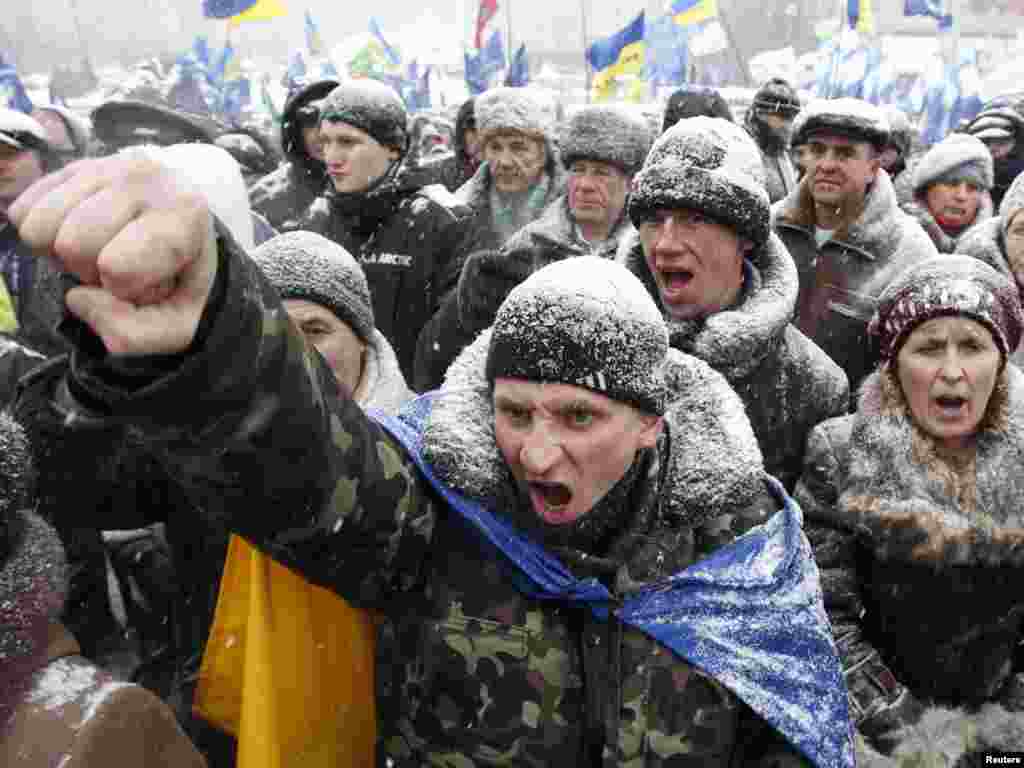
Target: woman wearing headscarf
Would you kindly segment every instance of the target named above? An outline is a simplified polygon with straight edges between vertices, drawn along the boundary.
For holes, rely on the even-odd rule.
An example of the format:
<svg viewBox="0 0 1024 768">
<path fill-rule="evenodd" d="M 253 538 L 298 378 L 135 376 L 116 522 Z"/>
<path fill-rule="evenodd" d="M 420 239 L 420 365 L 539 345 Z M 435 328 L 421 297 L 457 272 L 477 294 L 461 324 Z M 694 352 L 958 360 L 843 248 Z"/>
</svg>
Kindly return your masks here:
<svg viewBox="0 0 1024 768">
<path fill-rule="evenodd" d="M 1024 600 L 1018 587 L 1024 561 L 1024 377 L 1007 358 L 1020 342 L 1023 319 L 1015 287 L 1008 278 L 975 259 L 954 255 L 928 259 L 907 270 L 884 291 L 870 329 L 881 347 L 881 365 L 863 384 L 856 413 L 820 424 L 809 438 L 804 475 L 794 492 L 807 516 L 807 525 L 821 571 L 825 600 L 846 672 L 852 712 L 862 735 L 878 749 L 901 759 L 918 753 L 946 758 L 948 766 L 987 750 L 1018 748 L 1024 741 L 1024 664 L 1019 656 Z"/>
</svg>

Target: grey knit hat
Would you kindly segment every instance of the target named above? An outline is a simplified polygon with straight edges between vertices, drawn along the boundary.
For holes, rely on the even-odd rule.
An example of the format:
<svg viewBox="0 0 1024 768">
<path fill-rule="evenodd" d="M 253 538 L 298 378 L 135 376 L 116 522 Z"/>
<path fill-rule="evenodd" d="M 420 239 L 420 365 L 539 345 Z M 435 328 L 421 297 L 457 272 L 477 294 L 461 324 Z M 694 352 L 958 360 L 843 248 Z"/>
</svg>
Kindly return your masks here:
<svg viewBox="0 0 1024 768">
<path fill-rule="evenodd" d="M 352 327 L 353 331 L 365 342 L 370 342 L 375 326 L 371 296 L 363 270 L 350 253 L 338 244 L 312 232 L 296 231 L 276 236 L 254 249 L 251 256 L 283 299 L 305 299 L 324 306 Z"/>
<path fill-rule="evenodd" d="M 769 234 L 769 200 L 764 183 L 764 169 L 760 151 L 748 133 L 740 126 L 720 118 L 697 117 L 681 120 L 658 138 L 634 181 L 629 204 L 629 215 L 636 228 L 662 208 L 688 208 L 696 210 L 733 229 L 759 247 L 767 241 Z"/>
<path fill-rule="evenodd" d="M 347 81 L 333 89 L 324 99 L 320 108 L 320 120 L 345 123 L 365 132 L 381 144 L 404 153 L 408 146 L 407 127 L 408 114 L 402 98 L 388 85 L 372 79 L 356 79 Z"/>
<path fill-rule="evenodd" d="M 582 108 L 572 116 L 561 133 L 559 147 L 563 163 L 567 168 L 576 160 L 592 160 L 614 164 L 629 175 L 636 173 L 642 165 L 651 146 L 653 136 L 647 121 L 640 116 L 622 107 L 611 105 L 595 105 Z"/>
<path fill-rule="evenodd" d="M 1024 174 L 1021 174 L 1016 177 L 1007 190 L 1000 204 L 999 213 L 1001 224 L 1001 228 L 1004 238 L 1014 217 L 1020 210 L 1024 209 Z"/>
<path fill-rule="evenodd" d="M 529 87 L 501 87 L 488 90 L 476 98 L 474 109 L 478 134 L 482 142 L 492 133 L 503 131 L 517 131 L 537 138 L 546 139 L 554 121 L 554 117 L 549 106 L 541 96 Z"/>
<path fill-rule="evenodd" d="M 805 145 L 811 136 L 822 132 L 844 136 L 853 140 L 868 142 L 882 150 L 889 141 L 890 127 L 885 112 L 879 107 L 859 99 L 851 98 L 818 99 L 811 102 L 799 113 L 794 121 L 791 146 Z"/>
<path fill-rule="evenodd" d="M 967 317 L 980 323 L 989 329 L 1004 358 L 1013 353 L 1019 344 L 1024 323 L 1016 285 L 1011 280 L 980 260 L 963 255 L 944 255 L 929 258 L 910 267 L 895 278 L 881 295 L 876 313 L 869 326 L 869 332 L 879 338 L 881 357 L 886 361 L 894 359 L 911 332 L 922 323 L 937 317 L 957 315 Z"/>
<path fill-rule="evenodd" d="M 922 193 L 932 184 L 957 181 L 961 179 L 970 181 L 987 190 L 992 188 L 994 181 L 993 161 L 987 148 L 982 141 L 969 134 L 953 133 L 932 147 L 921 159 L 914 170 L 913 191 L 915 195 Z"/>
<path fill-rule="evenodd" d="M 538 270 L 511 292 L 498 310 L 492 330 L 485 373 L 489 382 L 501 377 L 568 384 L 583 387 L 653 414 L 664 413 L 666 394 L 665 367 L 668 351 L 668 333 L 662 315 L 640 280 L 620 264 L 602 257 L 584 256 L 560 261 Z"/>
</svg>

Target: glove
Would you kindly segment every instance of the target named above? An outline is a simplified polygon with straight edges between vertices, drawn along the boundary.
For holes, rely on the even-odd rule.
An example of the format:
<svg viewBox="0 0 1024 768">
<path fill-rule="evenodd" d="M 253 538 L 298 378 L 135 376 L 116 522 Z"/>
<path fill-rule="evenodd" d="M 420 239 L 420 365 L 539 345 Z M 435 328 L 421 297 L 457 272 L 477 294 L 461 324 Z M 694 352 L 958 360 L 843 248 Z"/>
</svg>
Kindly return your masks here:
<svg viewBox="0 0 1024 768">
<path fill-rule="evenodd" d="M 510 292 L 533 272 L 533 260 L 522 251 L 507 251 L 484 250 L 472 253 L 467 258 L 460 275 L 457 290 L 460 323 L 464 330 L 475 336 L 478 332 L 492 325 L 498 309 Z"/>
</svg>

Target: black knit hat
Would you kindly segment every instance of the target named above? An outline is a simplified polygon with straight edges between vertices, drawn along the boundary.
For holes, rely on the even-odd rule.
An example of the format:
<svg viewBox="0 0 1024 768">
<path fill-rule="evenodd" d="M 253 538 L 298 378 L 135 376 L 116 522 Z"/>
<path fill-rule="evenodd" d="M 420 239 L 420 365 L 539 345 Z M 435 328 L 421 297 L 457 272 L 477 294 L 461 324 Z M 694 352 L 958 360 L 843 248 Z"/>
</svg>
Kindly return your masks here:
<svg viewBox="0 0 1024 768">
<path fill-rule="evenodd" d="M 681 87 L 671 94 L 666 104 L 662 125 L 662 132 L 666 131 L 682 119 L 701 116 L 721 118 L 730 121 L 734 120 L 731 110 L 725 100 L 717 90 L 712 87 L 686 84 Z"/>
<path fill-rule="evenodd" d="M 583 256 L 560 261 L 538 270 L 510 293 L 498 310 L 492 330 L 486 368 L 488 382 L 503 377 L 580 386 L 654 414 L 664 413 L 666 393 L 664 369 L 668 352 L 668 334 L 662 315 L 640 280 L 620 264 L 604 258 Z"/>
<path fill-rule="evenodd" d="M 747 132 L 735 124 L 718 118 L 696 117 L 678 122 L 655 142 L 642 169 L 635 177 L 629 200 L 629 215 L 635 227 L 651 219 L 658 209 L 689 208 L 703 213 L 716 221 L 733 229 L 759 247 L 767 241 L 769 234 L 769 199 L 764 186 L 764 167 L 760 152 Z"/>
<path fill-rule="evenodd" d="M 764 112 L 772 112 L 791 117 L 795 116 L 801 109 L 800 99 L 794 88 L 785 80 L 781 78 L 772 78 L 761 85 L 754 96 L 751 107 Z"/>
<path fill-rule="evenodd" d="M 16 544 L 21 532 L 22 522 L 17 513 L 30 507 L 34 484 L 32 461 L 27 439 L 20 425 L 6 412 L 0 412 L 0 565 L 6 560 Z"/>
<path fill-rule="evenodd" d="M 395 149 L 404 154 L 408 144 L 407 128 L 408 114 L 402 99 L 392 88 L 381 82 L 369 79 L 356 79 L 343 83 L 331 91 L 324 100 L 320 109 L 321 120 L 345 123 L 363 131 L 384 146 Z"/>
<path fill-rule="evenodd" d="M 325 307 L 350 326 L 364 342 L 370 342 L 375 326 L 371 296 L 362 267 L 346 249 L 318 234 L 305 231 L 295 231 L 275 236 L 253 250 L 251 256 L 283 299 L 305 299 Z"/>
<path fill-rule="evenodd" d="M 878 308 L 869 326 L 869 332 L 879 338 L 881 357 L 886 361 L 894 359 L 905 341 L 916 327 L 936 317 L 957 315 L 967 317 L 987 327 L 1005 359 L 1015 351 L 1020 342 L 1024 323 L 1016 286 L 1011 280 L 980 260 L 963 255 L 943 255 L 924 260 L 904 271 L 893 280 L 880 297 Z"/>
<path fill-rule="evenodd" d="M 653 140 L 649 126 L 645 119 L 625 108 L 613 105 L 596 105 L 585 107 L 576 112 L 568 122 L 560 135 L 559 148 L 563 163 L 567 168 L 576 160 L 591 160 L 613 164 L 629 175 L 634 174 L 642 165 Z"/>
</svg>

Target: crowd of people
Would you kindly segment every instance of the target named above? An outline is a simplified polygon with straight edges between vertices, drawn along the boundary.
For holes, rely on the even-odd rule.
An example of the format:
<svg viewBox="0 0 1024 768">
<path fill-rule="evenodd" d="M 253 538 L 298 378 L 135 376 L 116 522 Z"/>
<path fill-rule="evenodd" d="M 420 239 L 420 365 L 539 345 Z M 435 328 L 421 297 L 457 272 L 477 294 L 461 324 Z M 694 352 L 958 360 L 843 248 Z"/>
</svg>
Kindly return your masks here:
<svg viewBox="0 0 1024 768">
<path fill-rule="evenodd" d="M 714 89 L 685 85 L 669 97 L 660 126 L 621 105 L 588 105 L 564 117 L 529 88 L 496 87 L 464 102 L 454 117 L 452 144 L 383 82 L 315 80 L 293 92 L 281 116 L 278 147 L 257 131 L 226 129 L 180 109 L 126 100 L 101 105 L 88 120 L 64 107 L 0 111 L 0 750 L 4 766 L 249 766 L 260 751 L 282 766 L 758 766 L 984 766 L 984 756 L 1024 748 L 1024 415 L 1024 381 L 1016 364 L 1024 325 L 1024 112 L 1000 102 L 932 147 L 921 147 L 907 115 L 850 98 L 803 101 L 784 79 L 764 82 L 740 122 Z M 297 627 L 250 617 L 242 632 L 229 618 L 261 588 L 280 601 L 316 589 Z M 283 687 L 258 693 L 243 683 L 251 662 L 281 665 Z M 257 743 L 243 723 L 256 698 L 280 699 Z"/>
</svg>

